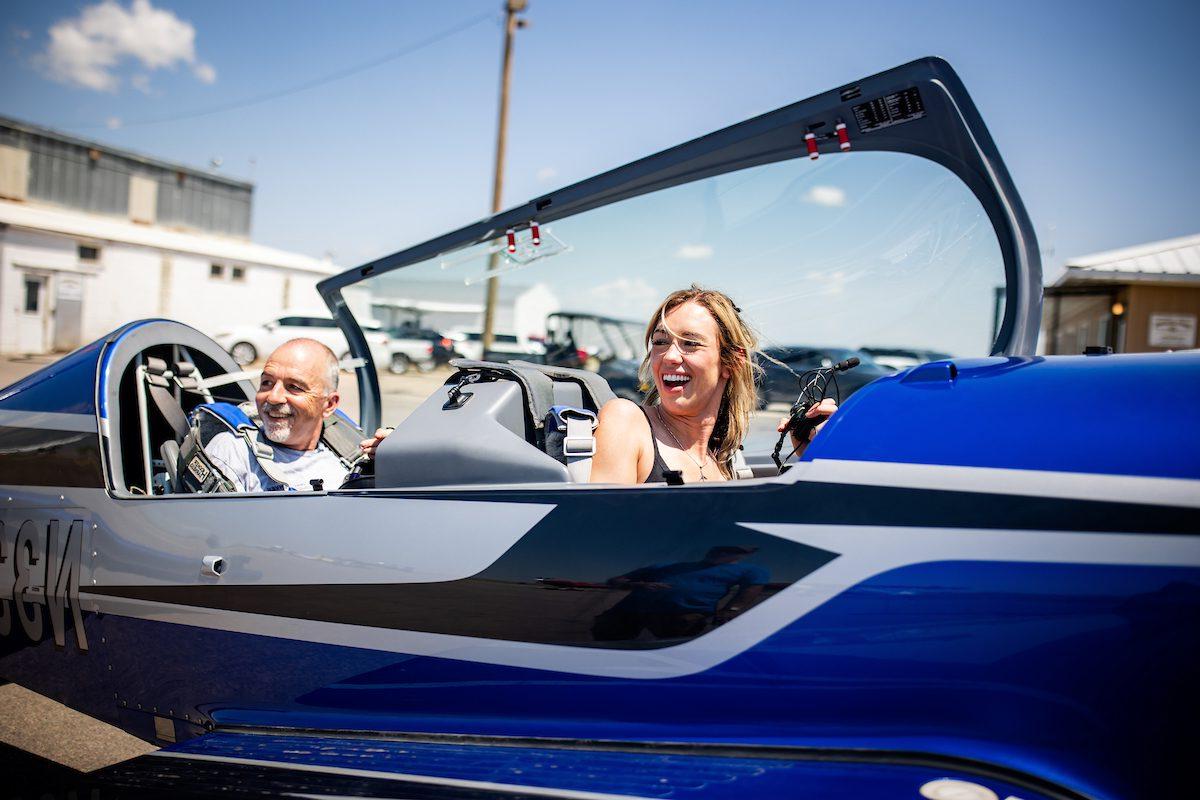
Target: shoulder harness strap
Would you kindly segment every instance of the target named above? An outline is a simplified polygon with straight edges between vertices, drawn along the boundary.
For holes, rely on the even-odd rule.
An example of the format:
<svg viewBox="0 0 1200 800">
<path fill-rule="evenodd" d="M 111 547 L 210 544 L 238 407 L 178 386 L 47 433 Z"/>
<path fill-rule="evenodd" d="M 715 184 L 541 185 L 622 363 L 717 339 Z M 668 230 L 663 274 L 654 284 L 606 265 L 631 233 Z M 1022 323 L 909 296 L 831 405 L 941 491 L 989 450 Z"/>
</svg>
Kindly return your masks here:
<svg viewBox="0 0 1200 800">
<path fill-rule="evenodd" d="M 350 418 L 339 409 L 325 419 L 322 437 L 324 442 L 350 471 L 364 456 L 359 446 L 365 435 Z"/>
<path fill-rule="evenodd" d="M 594 432 L 598 423 L 597 415 L 592 411 L 575 407 L 558 405 L 551 408 L 546 420 L 547 452 L 565 464 L 574 483 L 585 483 L 589 481 L 591 461 L 595 453 L 595 439 Z"/>
<path fill-rule="evenodd" d="M 244 422 L 248 424 L 245 414 L 237 407 L 227 403 L 214 403 L 198 405 L 191 413 L 188 431 L 180 444 L 176 469 L 178 477 L 176 491 L 187 493 L 216 493 L 237 491 L 234 482 L 209 458 L 204 448 L 218 433 L 227 432 L 239 435 L 238 426 Z"/>
</svg>

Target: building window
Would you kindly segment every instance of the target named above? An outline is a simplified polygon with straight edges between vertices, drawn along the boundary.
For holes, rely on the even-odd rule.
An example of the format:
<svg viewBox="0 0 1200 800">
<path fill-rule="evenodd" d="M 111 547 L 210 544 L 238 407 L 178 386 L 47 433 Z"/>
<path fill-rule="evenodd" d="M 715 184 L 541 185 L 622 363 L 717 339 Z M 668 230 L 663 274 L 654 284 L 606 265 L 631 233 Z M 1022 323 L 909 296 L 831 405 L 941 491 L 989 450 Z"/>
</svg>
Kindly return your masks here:
<svg viewBox="0 0 1200 800">
<path fill-rule="evenodd" d="M 39 310 L 39 300 L 41 285 L 40 280 L 27 279 L 24 281 L 25 293 L 24 311 L 27 313 L 37 313 Z"/>
<path fill-rule="evenodd" d="M 224 277 L 224 265 L 216 263 L 212 263 L 210 266 L 210 278 L 221 279 Z"/>
<path fill-rule="evenodd" d="M 231 269 L 231 280 L 236 281 L 245 281 L 245 268 L 240 266 L 233 266 Z"/>
<path fill-rule="evenodd" d="M 79 245 L 77 249 L 78 257 L 81 262 L 98 262 L 100 257 L 100 247 L 85 245 Z"/>
</svg>

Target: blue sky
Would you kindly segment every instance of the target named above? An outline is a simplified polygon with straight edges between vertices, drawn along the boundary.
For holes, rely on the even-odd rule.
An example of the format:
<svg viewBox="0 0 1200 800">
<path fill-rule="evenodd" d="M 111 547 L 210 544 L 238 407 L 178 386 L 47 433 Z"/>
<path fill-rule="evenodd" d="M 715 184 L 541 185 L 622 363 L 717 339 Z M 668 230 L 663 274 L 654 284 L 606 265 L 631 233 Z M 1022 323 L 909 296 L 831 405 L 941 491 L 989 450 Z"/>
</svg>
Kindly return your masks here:
<svg viewBox="0 0 1200 800">
<path fill-rule="evenodd" d="M 1200 106 L 1193 102 L 1200 71 L 1200 4 L 1085 2 L 900 2 L 823 4 L 794 2 L 666 2 L 614 3 L 532 0 L 515 49 L 506 206 L 748 117 L 923 55 L 943 55 L 957 68 L 986 120 L 1035 222 L 1049 276 L 1070 256 L 1196 232 L 1200 226 Z M 488 212 L 501 38 L 501 0 L 435 3 L 333 2 L 123 0 L 90 23 L 117 25 L 134 17 L 164 33 L 161 47 L 115 37 L 109 51 L 62 60 L 93 2 L 8 2 L 0 26 L 0 113 L 198 167 L 220 157 L 222 173 L 256 182 L 255 240 L 318 256 L 329 251 L 341 266 L 352 266 L 479 218 Z M 340 80 L 235 110 L 195 116 L 196 112 L 304 84 L 420 43 L 456 27 L 460 30 L 430 45 Z M 49 31 L 57 24 L 60 47 L 51 58 Z"/>
</svg>

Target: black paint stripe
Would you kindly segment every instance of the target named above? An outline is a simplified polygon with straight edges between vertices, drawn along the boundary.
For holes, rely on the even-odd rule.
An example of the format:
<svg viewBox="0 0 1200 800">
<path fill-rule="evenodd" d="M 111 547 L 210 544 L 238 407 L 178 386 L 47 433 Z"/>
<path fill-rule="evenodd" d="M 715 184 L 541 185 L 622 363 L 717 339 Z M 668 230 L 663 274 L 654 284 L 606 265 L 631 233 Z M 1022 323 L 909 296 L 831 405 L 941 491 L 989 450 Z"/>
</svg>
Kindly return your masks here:
<svg viewBox="0 0 1200 800">
<path fill-rule="evenodd" d="M 0 484 L 32 486 L 103 487 L 104 483 L 99 446 L 99 438 L 96 432 L 65 431 L 7 426 L 0 426 Z"/>
<path fill-rule="evenodd" d="M 685 495 L 667 487 L 646 491 L 592 489 L 586 492 L 567 492 L 496 489 L 448 492 L 393 490 L 368 492 L 371 497 L 482 502 L 555 503 L 559 509 L 607 497 L 608 502 L 657 517 L 666 507 L 676 514 L 688 514 L 701 525 L 709 519 L 694 508 L 728 507 L 741 522 L 908 527 L 942 527 L 997 530 L 1029 530 L 1197 535 L 1200 531 L 1200 508 L 1082 498 L 1037 497 L 954 490 L 802 482 L 793 484 L 763 484 L 748 486 L 732 483 L 688 488 Z"/>
<path fill-rule="evenodd" d="M 665 634 L 660 638 L 622 638 L 598 642 L 592 632 L 598 616 L 627 595 L 612 589 L 562 590 L 535 584 L 507 584 L 471 578 L 459 581 L 425 584 L 291 585 L 244 586 L 149 586 L 91 587 L 92 594 L 202 608 L 351 625 L 529 643 L 591 647 L 625 650 L 652 650 L 681 644 L 713 630 L 712 621 L 698 620 L 700 630 Z M 565 612 L 554 600 L 567 600 Z"/>
</svg>

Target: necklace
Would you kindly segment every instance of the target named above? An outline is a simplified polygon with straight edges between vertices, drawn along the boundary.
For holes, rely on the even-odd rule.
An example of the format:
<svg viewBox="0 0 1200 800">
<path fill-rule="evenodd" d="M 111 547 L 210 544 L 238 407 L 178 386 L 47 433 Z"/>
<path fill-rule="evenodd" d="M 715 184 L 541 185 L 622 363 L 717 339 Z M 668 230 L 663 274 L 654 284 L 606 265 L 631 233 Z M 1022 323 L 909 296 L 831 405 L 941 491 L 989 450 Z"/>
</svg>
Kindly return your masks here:
<svg viewBox="0 0 1200 800">
<path fill-rule="evenodd" d="M 655 406 L 654 409 L 661 424 L 677 447 L 683 452 L 683 454 L 697 466 L 700 480 L 704 481 L 708 480 L 704 473 L 704 469 L 709 463 L 709 452 L 706 447 L 704 463 L 702 463 L 692 456 L 689 450 L 683 446 L 666 421 L 659 406 Z"/>
</svg>

